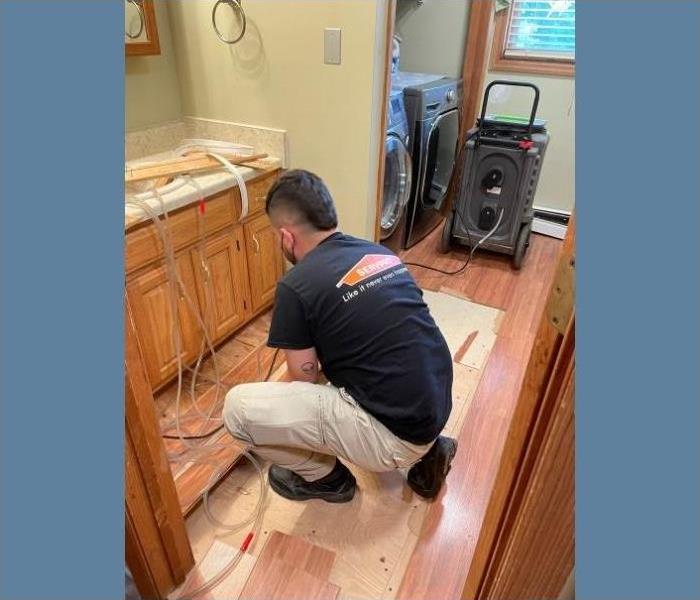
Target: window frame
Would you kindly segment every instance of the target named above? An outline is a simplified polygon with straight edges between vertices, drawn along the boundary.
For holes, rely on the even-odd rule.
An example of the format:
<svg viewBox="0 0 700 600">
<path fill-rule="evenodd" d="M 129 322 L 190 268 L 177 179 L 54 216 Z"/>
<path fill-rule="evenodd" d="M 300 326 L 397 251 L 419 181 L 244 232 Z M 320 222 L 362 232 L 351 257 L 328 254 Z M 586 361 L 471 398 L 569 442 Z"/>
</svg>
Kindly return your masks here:
<svg viewBox="0 0 700 600">
<path fill-rule="evenodd" d="M 571 58 L 511 56 L 506 56 L 506 40 L 513 8 L 513 2 L 507 8 L 495 13 L 493 40 L 490 61 L 490 70 L 497 71 L 575 77 L 575 57 Z"/>
</svg>

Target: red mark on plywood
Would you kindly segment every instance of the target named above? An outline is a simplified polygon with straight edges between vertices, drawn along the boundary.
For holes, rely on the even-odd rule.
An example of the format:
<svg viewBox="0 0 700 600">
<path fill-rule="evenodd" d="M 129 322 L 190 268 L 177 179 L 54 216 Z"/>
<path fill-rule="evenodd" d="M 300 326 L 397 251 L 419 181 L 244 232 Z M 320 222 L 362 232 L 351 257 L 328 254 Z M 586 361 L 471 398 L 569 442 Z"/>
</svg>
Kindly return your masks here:
<svg viewBox="0 0 700 600">
<path fill-rule="evenodd" d="M 476 337 L 477 337 L 478 331 L 474 331 L 469 334 L 464 342 L 461 346 L 456 353 L 454 357 L 454 361 L 461 363 L 466 353 Z"/>
</svg>

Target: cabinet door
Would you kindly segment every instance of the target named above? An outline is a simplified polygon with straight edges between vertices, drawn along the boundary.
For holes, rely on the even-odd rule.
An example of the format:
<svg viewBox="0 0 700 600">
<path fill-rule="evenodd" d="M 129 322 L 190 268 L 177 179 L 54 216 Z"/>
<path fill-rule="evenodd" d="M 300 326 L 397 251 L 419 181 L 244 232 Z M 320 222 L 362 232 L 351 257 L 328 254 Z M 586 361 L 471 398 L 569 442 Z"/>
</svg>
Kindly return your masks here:
<svg viewBox="0 0 700 600">
<path fill-rule="evenodd" d="M 207 240 L 203 248 L 203 258 L 198 248 L 191 250 L 197 284 L 197 291 L 200 304 L 207 317 L 209 331 L 213 341 L 217 341 L 242 325 L 250 313 L 250 303 L 248 299 L 247 272 L 242 227 L 238 226 L 220 235 Z"/>
<path fill-rule="evenodd" d="M 173 307 L 171 301 L 171 290 L 165 265 L 151 269 L 133 278 L 126 286 L 139 342 L 142 351 L 150 384 L 154 388 L 164 381 L 177 371 L 177 358 L 173 322 Z M 178 294 L 178 310 L 181 336 L 181 354 L 183 362 L 189 360 L 198 355 L 203 337 L 194 312 L 182 294 Z M 176 258 L 176 266 L 188 295 L 196 310 L 199 310 L 198 301 L 189 253 L 185 253 Z"/>
<path fill-rule="evenodd" d="M 283 259 L 277 237 L 266 214 L 262 214 L 245 224 L 245 236 L 252 307 L 255 312 L 273 301 L 277 282 L 283 273 L 284 267 Z"/>
</svg>

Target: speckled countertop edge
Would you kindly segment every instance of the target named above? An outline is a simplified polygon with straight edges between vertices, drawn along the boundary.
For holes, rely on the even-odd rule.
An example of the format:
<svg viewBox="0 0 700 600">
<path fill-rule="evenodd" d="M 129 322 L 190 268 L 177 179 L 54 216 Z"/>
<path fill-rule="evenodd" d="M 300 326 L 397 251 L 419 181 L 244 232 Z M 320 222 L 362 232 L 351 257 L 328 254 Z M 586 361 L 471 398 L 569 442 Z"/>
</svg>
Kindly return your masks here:
<svg viewBox="0 0 700 600">
<path fill-rule="evenodd" d="M 145 201 L 155 214 L 161 214 L 175 210 L 196 202 L 201 198 L 213 195 L 238 185 L 235 177 L 223 168 L 189 176 L 179 177 L 169 184 L 159 189 L 162 202 L 152 193 L 125 193 L 125 230 L 150 218 L 143 209 L 126 203 L 135 197 Z M 244 181 L 248 181 L 266 172 L 281 168 L 282 162 L 279 158 L 268 157 L 257 162 L 266 164 L 264 169 L 256 169 L 239 165 L 237 168 Z M 171 157 L 170 153 L 161 153 L 129 162 L 132 165 L 139 163 L 153 161 Z"/>
</svg>

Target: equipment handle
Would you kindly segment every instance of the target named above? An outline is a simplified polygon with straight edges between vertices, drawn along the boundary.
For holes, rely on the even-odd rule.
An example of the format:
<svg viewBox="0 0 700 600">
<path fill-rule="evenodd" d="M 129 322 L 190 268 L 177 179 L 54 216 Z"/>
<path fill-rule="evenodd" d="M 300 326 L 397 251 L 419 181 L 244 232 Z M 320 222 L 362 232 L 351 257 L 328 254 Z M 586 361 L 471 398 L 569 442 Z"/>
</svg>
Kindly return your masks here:
<svg viewBox="0 0 700 600">
<path fill-rule="evenodd" d="M 479 124 L 479 130 L 483 127 L 489 96 L 492 87 L 496 85 L 500 85 L 524 87 L 530 87 L 534 92 L 534 99 L 531 111 L 528 127 L 528 135 L 531 134 L 539 102 L 539 88 L 534 84 L 526 82 L 499 80 L 495 80 L 488 84 L 485 91 L 484 96 Z"/>
</svg>

